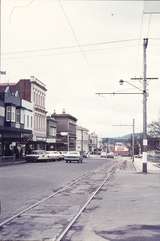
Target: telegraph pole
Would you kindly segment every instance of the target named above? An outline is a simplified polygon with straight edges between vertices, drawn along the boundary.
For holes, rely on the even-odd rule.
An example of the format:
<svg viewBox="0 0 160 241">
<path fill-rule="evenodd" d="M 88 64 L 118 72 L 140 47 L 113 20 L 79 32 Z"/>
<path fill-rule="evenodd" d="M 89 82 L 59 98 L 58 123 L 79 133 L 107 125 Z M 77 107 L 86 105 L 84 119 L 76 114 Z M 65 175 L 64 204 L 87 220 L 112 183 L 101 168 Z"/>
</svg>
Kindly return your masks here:
<svg viewBox="0 0 160 241">
<path fill-rule="evenodd" d="M 147 69 L 146 56 L 146 52 L 148 44 L 148 38 L 145 38 L 143 44 L 143 59 L 144 63 L 143 76 L 144 77 L 143 80 L 143 164 L 142 171 L 145 173 L 147 173 L 147 151 L 148 147 L 147 132 L 147 88 L 146 90 L 147 84 L 147 78 L 146 80 L 147 73 Z"/>
<path fill-rule="evenodd" d="M 0 1 L 0 82 L 1 80 L 1 39 L 2 41 L 1 34 L 2 30 L 1 25 L 1 0 Z"/>
<path fill-rule="evenodd" d="M 133 117 L 132 128 L 132 160 L 134 163 L 134 156 L 135 142 L 135 120 Z"/>
<path fill-rule="evenodd" d="M 142 167 L 142 171 L 143 173 L 147 173 L 147 152 L 148 148 L 147 131 L 147 99 L 148 95 L 147 90 L 147 80 L 156 80 L 159 78 L 147 78 L 147 56 L 146 52 L 148 44 L 148 38 L 144 38 L 143 43 L 143 78 L 131 78 L 131 80 L 143 80 L 143 150 Z"/>
</svg>

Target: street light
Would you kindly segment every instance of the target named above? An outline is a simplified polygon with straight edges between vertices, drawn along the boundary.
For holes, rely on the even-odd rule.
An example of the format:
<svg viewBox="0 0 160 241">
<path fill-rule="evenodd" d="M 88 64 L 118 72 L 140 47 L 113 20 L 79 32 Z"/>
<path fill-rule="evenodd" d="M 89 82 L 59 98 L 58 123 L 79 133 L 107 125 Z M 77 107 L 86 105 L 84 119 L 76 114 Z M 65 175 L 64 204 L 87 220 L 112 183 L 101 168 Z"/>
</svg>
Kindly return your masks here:
<svg viewBox="0 0 160 241">
<path fill-rule="evenodd" d="M 143 152 L 142 167 L 142 171 L 145 173 L 147 173 L 147 98 L 148 94 L 147 93 L 146 84 L 143 84 L 143 90 L 131 83 L 127 81 L 121 80 L 119 80 L 119 84 L 122 85 L 125 83 L 126 83 L 137 89 L 141 91 L 141 94 L 143 94 Z"/>
</svg>

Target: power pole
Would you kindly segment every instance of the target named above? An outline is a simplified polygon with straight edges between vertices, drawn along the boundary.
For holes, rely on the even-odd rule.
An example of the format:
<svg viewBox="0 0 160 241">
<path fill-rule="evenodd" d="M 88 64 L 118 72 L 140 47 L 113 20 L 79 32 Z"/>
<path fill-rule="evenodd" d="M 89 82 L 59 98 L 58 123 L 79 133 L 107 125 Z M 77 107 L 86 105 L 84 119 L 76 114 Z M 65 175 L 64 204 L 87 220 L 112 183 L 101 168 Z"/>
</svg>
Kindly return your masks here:
<svg viewBox="0 0 160 241">
<path fill-rule="evenodd" d="M 147 173 L 147 144 L 148 146 L 147 137 L 147 99 L 148 95 L 147 90 L 147 80 L 156 80 L 159 78 L 147 78 L 147 61 L 146 52 L 148 44 L 148 38 L 145 38 L 143 42 L 143 78 L 131 78 L 131 80 L 143 80 L 143 88 L 142 90 L 138 87 L 128 82 L 129 81 L 120 80 L 120 84 L 124 84 L 122 83 L 125 82 L 134 87 L 142 91 L 140 92 L 128 92 L 124 93 L 120 92 L 114 92 L 110 93 L 106 92 L 101 92 L 95 94 L 99 95 L 104 95 L 108 94 L 117 95 L 122 95 L 124 94 L 129 95 L 133 94 L 132 95 L 142 94 L 143 96 L 143 156 L 142 171 L 143 173 Z"/>
<path fill-rule="evenodd" d="M 147 173 L 147 152 L 148 148 L 147 131 L 147 99 L 148 95 L 147 90 L 147 80 L 152 80 L 156 79 L 157 80 L 159 78 L 147 78 L 147 56 L 146 52 L 148 44 L 148 38 L 144 38 L 143 43 L 143 78 L 131 78 L 131 80 L 143 80 L 143 152 L 142 167 L 142 171 L 143 173 Z"/>
<path fill-rule="evenodd" d="M 1 25 L 1 0 L 0 1 L 0 82 L 1 80 L 1 39 L 2 41 L 1 34 L 2 30 Z"/>
<path fill-rule="evenodd" d="M 132 130 L 132 160 L 134 163 L 134 156 L 135 142 L 135 120 L 133 117 Z"/>
<path fill-rule="evenodd" d="M 146 56 L 146 52 L 148 44 L 148 38 L 145 38 L 143 44 L 143 53 L 144 69 L 143 78 L 144 76 L 143 83 L 143 114 L 143 164 L 142 171 L 145 173 L 147 173 L 147 151 L 148 147 L 147 134 L 147 88 L 146 90 L 147 84 L 147 78 L 146 80 L 147 72 L 147 67 Z"/>
</svg>

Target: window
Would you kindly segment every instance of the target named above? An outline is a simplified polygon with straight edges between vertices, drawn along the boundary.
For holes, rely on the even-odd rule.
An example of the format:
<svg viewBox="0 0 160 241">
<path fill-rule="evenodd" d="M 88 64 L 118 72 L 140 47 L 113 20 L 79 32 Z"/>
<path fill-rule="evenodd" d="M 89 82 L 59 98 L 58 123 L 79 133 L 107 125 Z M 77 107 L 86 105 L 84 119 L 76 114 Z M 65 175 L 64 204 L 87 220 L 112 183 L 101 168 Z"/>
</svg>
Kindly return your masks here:
<svg viewBox="0 0 160 241">
<path fill-rule="evenodd" d="M 16 109 L 15 106 L 12 106 L 11 109 L 11 121 L 14 122 L 15 122 Z"/>
<path fill-rule="evenodd" d="M 32 119 L 33 119 L 31 115 L 31 130 L 32 128 Z"/>
<path fill-rule="evenodd" d="M 29 128 L 29 115 L 27 115 L 27 128 Z"/>
<path fill-rule="evenodd" d="M 11 121 L 11 106 L 7 106 L 6 109 L 6 121 Z"/>
<path fill-rule="evenodd" d="M 16 123 L 20 123 L 20 109 L 16 109 Z"/>
</svg>

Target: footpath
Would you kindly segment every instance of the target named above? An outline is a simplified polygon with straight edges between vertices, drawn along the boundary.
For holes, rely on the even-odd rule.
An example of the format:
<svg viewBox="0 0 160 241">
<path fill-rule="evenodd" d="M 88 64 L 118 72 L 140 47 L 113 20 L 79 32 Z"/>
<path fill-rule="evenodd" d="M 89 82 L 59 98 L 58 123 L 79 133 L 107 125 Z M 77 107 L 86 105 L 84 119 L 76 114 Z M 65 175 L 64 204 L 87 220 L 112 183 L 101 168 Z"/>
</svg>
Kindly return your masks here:
<svg viewBox="0 0 160 241">
<path fill-rule="evenodd" d="M 0 160 L 0 167 L 12 165 L 17 165 L 21 164 L 26 163 L 25 159 L 7 159 L 9 160 L 5 159 L 7 160 Z"/>
<path fill-rule="evenodd" d="M 142 173 L 142 159 L 136 158 L 133 165 L 131 160 L 127 160 L 126 167 L 117 171 L 110 183 L 104 187 L 90 204 L 67 235 L 64 241 L 160 241 L 160 168 L 156 167 L 153 163 L 148 163 L 148 173 L 146 174 Z"/>
</svg>

